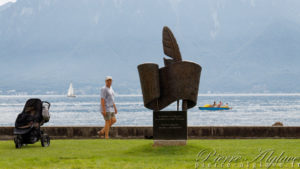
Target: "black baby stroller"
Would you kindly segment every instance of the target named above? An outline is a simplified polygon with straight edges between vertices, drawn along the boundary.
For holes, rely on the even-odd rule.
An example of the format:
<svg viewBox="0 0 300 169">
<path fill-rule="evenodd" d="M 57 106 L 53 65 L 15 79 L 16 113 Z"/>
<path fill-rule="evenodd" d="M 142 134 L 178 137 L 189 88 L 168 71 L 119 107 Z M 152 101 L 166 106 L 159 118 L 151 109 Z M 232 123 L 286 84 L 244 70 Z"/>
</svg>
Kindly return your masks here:
<svg viewBox="0 0 300 169">
<path fill-rule="evenodd" d="M 50 145 L 50 137 L 40 129 L 40 126 L 49 121 L 50 117 L 49 113 L 50 103 L 45 101 L 41 101 L 40 99 L 29 99 L 26 103 L 23 110 L 17 117 L 15 124 L 14 133 L 15 137 L 14 140 L 16 148 L 21 148 L 23 144 L 24 145 L 28 144 L 32 144 L 40 140 L 43 147 L 46 147 Z"/>
</svg>

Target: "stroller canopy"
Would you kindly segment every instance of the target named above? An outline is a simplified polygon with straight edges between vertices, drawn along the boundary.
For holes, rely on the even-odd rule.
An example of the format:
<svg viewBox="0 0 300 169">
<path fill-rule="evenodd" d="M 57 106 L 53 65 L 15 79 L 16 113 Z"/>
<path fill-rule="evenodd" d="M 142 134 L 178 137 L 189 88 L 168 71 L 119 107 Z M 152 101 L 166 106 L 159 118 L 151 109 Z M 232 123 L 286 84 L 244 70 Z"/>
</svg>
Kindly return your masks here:
<svg viewBox="0 0 300 169">
<path fill-rule="evenodd" d="M 41 123 L 43 119 L 42 114 L 42 102 L 41 100 L 37 98 L 33 98 L 28 100 L 27 101 L 22 112 L 19 114 L 16 120 L 15 125 L 16 128 L 28 125 L 31 122 L 36 122 Z"/>
</svg>

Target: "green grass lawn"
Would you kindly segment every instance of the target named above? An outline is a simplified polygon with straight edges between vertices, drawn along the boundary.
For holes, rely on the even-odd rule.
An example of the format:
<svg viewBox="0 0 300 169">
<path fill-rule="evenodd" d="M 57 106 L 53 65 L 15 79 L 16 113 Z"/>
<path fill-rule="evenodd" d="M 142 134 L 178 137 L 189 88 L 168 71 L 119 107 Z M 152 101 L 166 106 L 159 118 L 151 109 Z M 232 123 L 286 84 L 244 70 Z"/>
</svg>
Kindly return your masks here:
<svg viewBox="0 0 300 169">
<path fill-rule="evenodd" d="M 198 168 L 254 168 L 253 165 L 257 164 L 255 168 L 266 168 L 265 160 L 275 161 L 275 156 L 279 156 L 283 151 L 284 153 L 278 160 L 289 157 L 299 157 L 295 161 L 294 167 L 292 167 L 291 160 L 286 163 L 282 163 L 282 167 L 278 164 L 274 167 L 274 164 L 269 168 L 299 168 L 298 163 L 300 163 L 300 139 L 224 139 L 208 140 L 204 139 L 198 140 L 188 140 L 188 145 L 175 147 L 152 147 L 153 140 L 133 139 L 129 140 L 125 139 L 121 140 L 115 139 L 108 140 L 98 139 L 91 140 L 52 140 L 50 147 L 42 148 L 39 142 L 19 149 L 15 149 L 13 141 L 0 141 L 0 168 L 79 168 L 120 168 L 118 169 L 128 168 L 194 168 L 199 164 Z M 267 155 L 263 158 L 261 157 L 254 162 L 250 162 L 256 157 L 260 154 L 259 149 L 263 152 L 271 149 L 274 153 L 269 152 L 261 153 Z M 207 161 L 201 162 L 208 156 L 209 152 L 216 150 L 216 155 L 211 154 Z M 228 163 L 229 158 L 234 156 L 235 162 Z M 214 165 L 214 159 L 220 159 L 216 167 Z M 222 167 L 220 160 L 226 160 Z M 259 160 L 262 160 L 263 167 L 260 167 Z M 247 162 L 249 162 L 249 166 L 247 167 Z"/>
</svg>

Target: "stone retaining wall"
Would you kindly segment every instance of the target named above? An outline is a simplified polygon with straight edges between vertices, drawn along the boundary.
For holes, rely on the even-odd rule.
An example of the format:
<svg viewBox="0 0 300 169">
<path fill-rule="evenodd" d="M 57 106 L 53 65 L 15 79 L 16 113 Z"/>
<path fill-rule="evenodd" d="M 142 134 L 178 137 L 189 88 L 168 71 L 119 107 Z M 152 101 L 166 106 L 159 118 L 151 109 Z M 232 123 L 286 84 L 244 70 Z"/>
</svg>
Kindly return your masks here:
<svg viewBox="0 0 300 169">
<path fill-rule="evenodd" d="M 188 126 L 188 139 L 213 139 L 236 138 L 300 138 L 300 126 L 277 127 L 261 126 Z M 54 126 L 50 127 L 41 127 L 52 139 L 76 139 L 97 138 L 97 131 L 103 127 L 97 126 Z M 115 126 L 110 129 L 110 137 L 120 139 L 142 139 L 144 138 L 151 139 L 153 135 L 152 126 Z M 13 127 L 0 127 L 0 140 L 5 140 L 13 138 Z"/>
</svg>

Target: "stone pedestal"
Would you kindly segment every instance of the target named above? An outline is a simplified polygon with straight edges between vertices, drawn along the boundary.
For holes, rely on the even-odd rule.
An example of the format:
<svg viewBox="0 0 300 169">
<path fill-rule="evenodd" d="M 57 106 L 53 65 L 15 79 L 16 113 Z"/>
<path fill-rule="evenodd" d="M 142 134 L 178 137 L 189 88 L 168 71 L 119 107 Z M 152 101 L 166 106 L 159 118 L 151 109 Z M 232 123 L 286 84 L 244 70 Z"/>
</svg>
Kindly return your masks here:
<svg viewBox="0 0 300 169">
<path fill-rule="evenodd" d="M 153 146 L 171 146 L 186 145 L 187 135 L 187 111 L 154 111 L 153 114 L 153 136 L 154 142 Z"/>
</svg>

